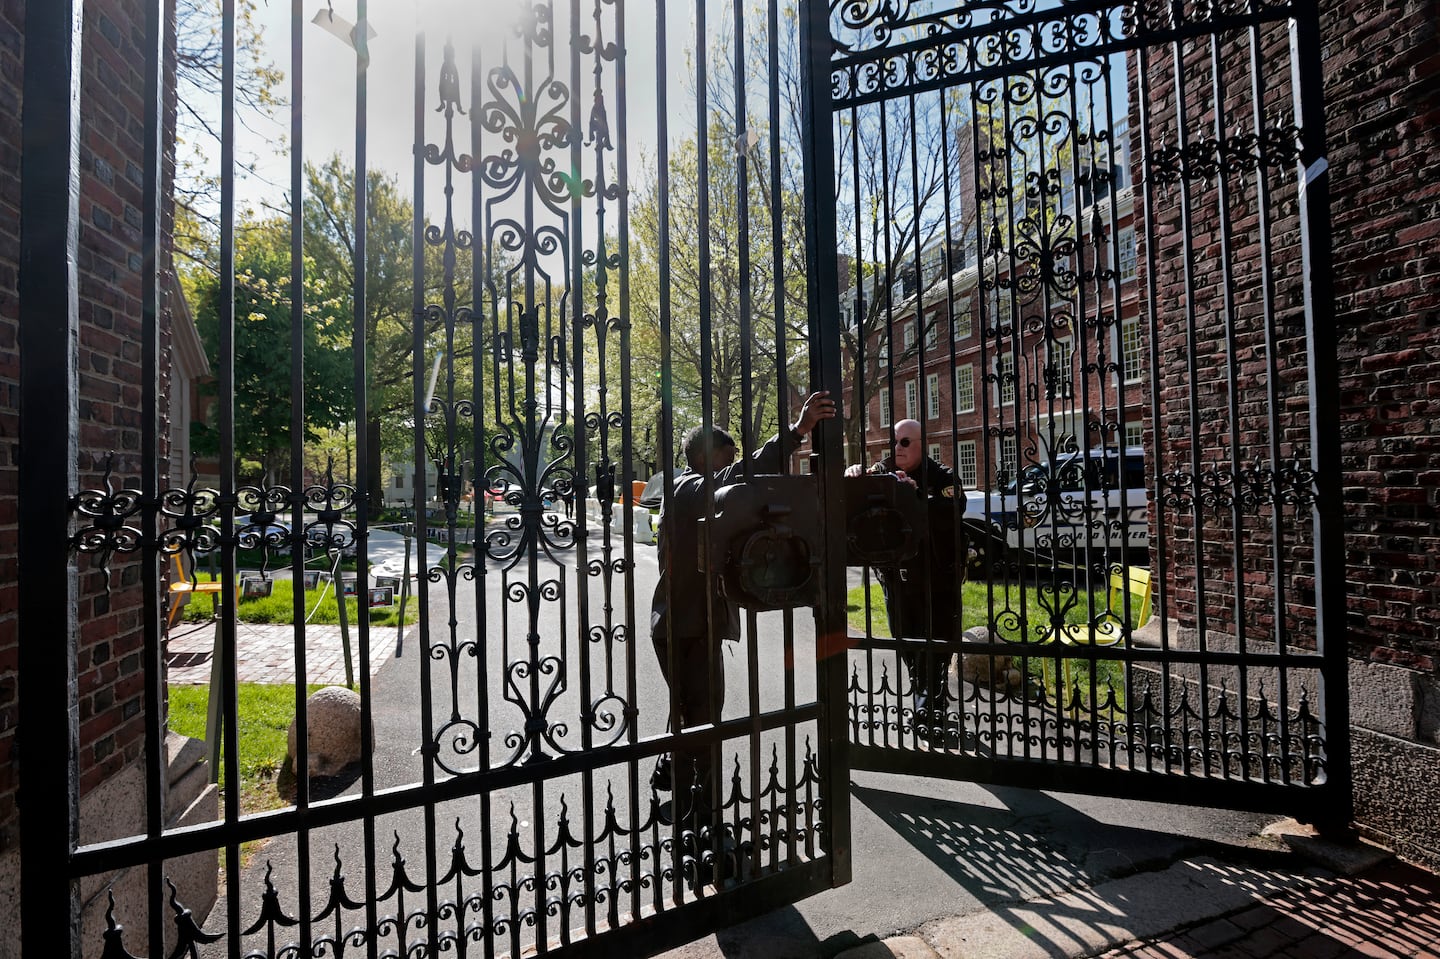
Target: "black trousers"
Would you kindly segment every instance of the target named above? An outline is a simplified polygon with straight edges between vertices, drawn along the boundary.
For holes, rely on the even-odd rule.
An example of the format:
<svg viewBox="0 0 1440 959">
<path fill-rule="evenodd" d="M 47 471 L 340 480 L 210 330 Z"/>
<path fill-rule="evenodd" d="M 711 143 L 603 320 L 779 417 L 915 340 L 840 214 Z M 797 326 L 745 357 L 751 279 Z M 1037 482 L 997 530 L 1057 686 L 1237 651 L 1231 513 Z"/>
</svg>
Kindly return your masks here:
<svg viewBox="0 0 1440 959">
<path fill-rule="evenodd" d="M 671 664 L 671 644 L 665 638 L 652 635 L 652 641 L 663 674 L 674 695 L 676 714 L 670 716 L 671 729 L 677 732 L 681 729 L 718 722 L 723 710 L 725 683 L 721 640 L 715 640 L 712 650 L 706 638 L 678 638 L 674 643 L 673 674 Z M 723 803 L 723 784 L 716 776 L 715 747 L 696 750 L 676 750 L 672 757 L 672 794 L 682 814 L 688 810 L 691 787 L 698 783 L 700 789 L 696 806 L 702 818 L 708 818 L 713 804 Z M 720 787 L 713 800 L 711 795 L 718 783 Z"/>
</svg>

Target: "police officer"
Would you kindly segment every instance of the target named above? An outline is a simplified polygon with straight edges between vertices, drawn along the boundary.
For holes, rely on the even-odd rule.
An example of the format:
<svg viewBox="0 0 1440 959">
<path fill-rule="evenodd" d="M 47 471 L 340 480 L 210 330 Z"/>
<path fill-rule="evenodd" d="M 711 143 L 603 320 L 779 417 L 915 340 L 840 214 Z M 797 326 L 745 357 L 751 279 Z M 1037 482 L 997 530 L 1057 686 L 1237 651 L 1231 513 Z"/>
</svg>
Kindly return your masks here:
<svg viewBox="0 0 1440 959">
<path fill-rule="evenodd" d="M 890 473 L 927 503 L 928 525 L 921 549 L 914 558 L 900 565 L 876 569 L 885 597 L 891 634 L 897 638 L 926 640 L 922 649 L 912 644 L 902 645 L 900 655 L 911 677 L 912 716 L 916 732 L 936 745 L 944 745 L 948 666 L 961 628 L 959 595 L 964 578 L 966 550 L 959 518 L 965 507 L 963 489 L 953 471 L 923 453 L 920 422 L 909 418 L 895 424 L 895 443 L 892 454 L 871 467 L 870 473 Z M 859 464 L 848 467 L 845 475 L 861 475 Z"/>
</svg>

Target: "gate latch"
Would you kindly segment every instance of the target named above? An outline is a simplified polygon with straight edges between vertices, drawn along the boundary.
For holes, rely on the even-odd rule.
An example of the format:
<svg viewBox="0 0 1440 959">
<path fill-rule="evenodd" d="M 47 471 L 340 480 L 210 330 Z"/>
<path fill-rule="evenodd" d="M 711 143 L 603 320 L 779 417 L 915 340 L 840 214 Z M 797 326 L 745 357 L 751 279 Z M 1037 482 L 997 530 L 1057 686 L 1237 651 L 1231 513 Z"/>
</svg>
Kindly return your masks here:
<svg viewBox="0 0 1440 959">
<path fill-rule="evenodd" d="M 893 474 L 865 474 L 843 478 L 844 504 L 846 519 L 846 563 L 850 566 L 897 566 L 916 556 L 924 539 L 927 522 L 926 503 L 907 485 L 902 486 Z"/>
<path fill-rule="evenodd" d="M 813 476 L 764 475 L 716 490 L 714 523 L 709 540 L 709 556 L 705 555 L 702 535 L 699 568 L 713 573 L 726 597 L 737 605 L 757 611 L 812 606 L 818 601 L 821 578 L 819 570 L 821 559 L 819 503 Z"/>
</svg>

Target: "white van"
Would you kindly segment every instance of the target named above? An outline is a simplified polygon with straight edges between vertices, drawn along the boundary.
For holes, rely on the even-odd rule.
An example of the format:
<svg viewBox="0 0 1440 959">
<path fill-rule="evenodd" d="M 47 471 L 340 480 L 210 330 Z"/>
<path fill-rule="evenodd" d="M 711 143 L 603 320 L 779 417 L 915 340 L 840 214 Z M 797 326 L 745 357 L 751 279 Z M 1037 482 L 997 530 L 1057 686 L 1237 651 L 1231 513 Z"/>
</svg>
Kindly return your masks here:
<svg viewBox="0 0 1440 959">
<path fill-rule="evenodd" d="M 992 549 L 1001 545 L 1013 560 L 1028 555 L 1078 566 L 1103 564 L 1144 565 L 1148 563 L 1149 533 L 1144 447 L 1134 446 L 1123 449 L 1099 448 L 1063 454 L 1044 464 L 1031 464 L 1016 479 L 995 493 L 970 492 L 966 518 L 987 523 Z M 972 550 L 984 548 L 972 534 Z"/>
</svg>

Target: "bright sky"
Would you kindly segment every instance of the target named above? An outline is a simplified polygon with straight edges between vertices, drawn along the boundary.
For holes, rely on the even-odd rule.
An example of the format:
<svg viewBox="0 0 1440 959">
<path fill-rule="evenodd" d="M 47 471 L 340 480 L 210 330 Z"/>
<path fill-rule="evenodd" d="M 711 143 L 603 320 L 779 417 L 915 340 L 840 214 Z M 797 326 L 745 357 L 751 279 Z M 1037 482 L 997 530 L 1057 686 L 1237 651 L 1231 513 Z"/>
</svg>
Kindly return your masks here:
<svg viewBox="0 0 1440 959">
<path fill-rule="evenodd" d="M 462 104 L 469 113 L 469 56 L 477 47 L 485 69 L 503 57 L 507 39 L 513 52 L 519 48 L 512 31 L 516 14 L 523 5 L 515 0 L 371 0 L 367 11 L 372 31 L 368 76 L 367 147 L 370 168 L 393 173 L 408 194 L 412 178 L 416 35 L 422 32 L 426 43 L 427 142 L 443 140 L 443 120 L 436 112 L 439 64 L 446 40 L 454 41 L 461 76 Z M 342 40 L 312 21 L 332 7 L 335 16 L 353 24 L 358 0 L 303 0 L 303 151 L 307 160 L 318 163 L 337 152 L 350 159 L 354 157 L 356 54 Z M 628 136 L 632 179 L 642 156 L 655 154 L 656 122 L 655 36 L 658 4 L 653 0 L 625 3 Z M 289 109 L 284 110 L 274 128 L 242 132 L 237 149 L 258 159 L 257 176 L 241 180 L 241 205 L 279 202 L 289 185 Z M 692 4 L 662 1 L 667 18 L 671 138 L 694 130 L 694 116 L 683 75 L 696 39 Z M 268 56 L 286 74 L 283 95 L 290 97 L 292 13 L 285 0 L 262 0 L 258 12 Z M 572 0 L 559 0 L 553 4 L 561 40 L 556 78 L 570 86 L 569 37 Z M 613 137 L 618 121 L 614 73 L 607 72 L 604 82 Z M 589 117 L 592 59 L 582 61 L 582 120 Z M 593 34 L 595 0 L 573 0 L 579 5 L 581 30 Z M 607 42 L 613 42 L 617 5 L 607 2 L 601 6 Z M 712 30 L 730 3 L 711 3 Z M 456 129 L 468 149 L 469 120 Z"/>
</svg>

